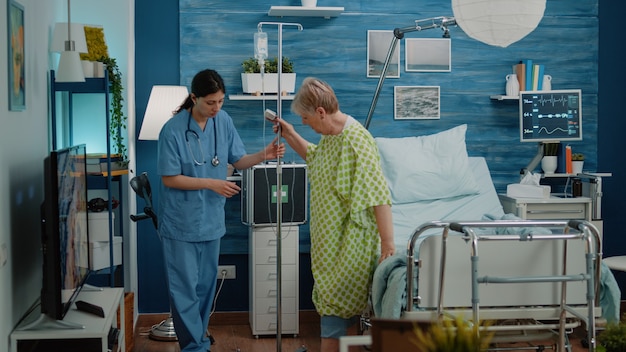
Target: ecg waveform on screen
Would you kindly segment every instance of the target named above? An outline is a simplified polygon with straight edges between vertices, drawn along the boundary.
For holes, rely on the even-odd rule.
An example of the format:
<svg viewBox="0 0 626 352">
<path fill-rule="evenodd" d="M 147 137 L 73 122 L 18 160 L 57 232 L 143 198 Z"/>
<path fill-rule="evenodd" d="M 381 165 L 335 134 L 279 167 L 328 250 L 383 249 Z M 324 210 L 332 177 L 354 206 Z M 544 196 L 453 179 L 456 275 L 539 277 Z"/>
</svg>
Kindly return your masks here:
<svg viewBox="0 0 626 352">
<path fill-rule="evenodd" d="M 557 97 L 556 98 L 553 94 L 548 98 L 542 96 L 537 99 L 536 102 L 541 105 L 544 106 L 547 104 L 551 104 L 553 107 L 557 104 L 559 104 L 563 106 L 567 106 L 569 102 L 568 98 L 563 96 Z"/>
</svg>

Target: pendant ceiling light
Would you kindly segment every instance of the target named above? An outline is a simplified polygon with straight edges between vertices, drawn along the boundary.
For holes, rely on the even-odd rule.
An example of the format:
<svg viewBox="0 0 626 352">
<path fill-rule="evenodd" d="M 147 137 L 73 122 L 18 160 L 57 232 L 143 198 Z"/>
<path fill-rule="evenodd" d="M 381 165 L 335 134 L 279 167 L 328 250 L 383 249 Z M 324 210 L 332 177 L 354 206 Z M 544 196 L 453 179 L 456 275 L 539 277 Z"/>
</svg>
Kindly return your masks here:
<svg viewBox="0 0 626 352">
<path fill-rule="evenodd" d="M 79 52 L 75 50 L 75 41 L 72 39 L 70 7 L 70 0 L 68 0 L 68 11 L 67 34 L 67 39 L 65 42 L 65 46 L 64 50 L 61 54 L 55 80 L 57 82 L 84 82 L 85 80 L 83 69 L 80 60 Z"/>
<path fill-rule="evenodd" d="M 522 39 L 534 30 L 542 19 L 545 10 L 546 0 L 452 0 L 453 13 L 457 23 L 469 37 L 493 46 L 506 47 Z"/>
</svg>

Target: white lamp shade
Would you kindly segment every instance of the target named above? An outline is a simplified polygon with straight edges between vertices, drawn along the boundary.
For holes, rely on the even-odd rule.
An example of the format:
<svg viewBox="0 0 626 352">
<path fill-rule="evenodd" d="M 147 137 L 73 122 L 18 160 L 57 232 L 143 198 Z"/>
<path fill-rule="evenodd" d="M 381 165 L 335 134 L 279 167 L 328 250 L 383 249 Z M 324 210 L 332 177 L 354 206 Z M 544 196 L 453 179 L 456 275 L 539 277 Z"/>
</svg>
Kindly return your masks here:
<svg viewBox="0 0 626 352">
<path fill-rule="evenodd" d="M 173 112 L 182 104 L 189 94 L 187 88 L 184 86 L 157 85 L 152 87 L 151 92 L 139 135 L 138 140 L 158 140 L 159 134 L 164 124 L 173 116 Z"/>
<path fill-rule="evenodd" d="M 84 73 L 80 59 L 79 53 L 75 51 L 62 51 L 60 59 L 58 68 L 55 79 L 56 82 L 84 82 L 85 80 Z"/>
<path fill-rule="evenodd" d="M 50 49 L 51 52 L 62 52 L 66 50 L 65 43 L 68 39 L 68 28 L 67 23 L 56 23 L 54 28 L 51 48 Z M 84 24 L 72 23 L 70 25 L 70 30 L 71 40 L 75 42 L 75 46 L 74 50 L 80 53 L 86 53 L 88 52 L 84 28 Z"/>
<path fill-rule="evenodd" d="M 547 0 L 452 0 L 452 6 L 454 17 L 458 24 L 469 37 L 493 46 L 506 47 L 522 39 L 535 29 L 543 17 Z"/>
</svg>

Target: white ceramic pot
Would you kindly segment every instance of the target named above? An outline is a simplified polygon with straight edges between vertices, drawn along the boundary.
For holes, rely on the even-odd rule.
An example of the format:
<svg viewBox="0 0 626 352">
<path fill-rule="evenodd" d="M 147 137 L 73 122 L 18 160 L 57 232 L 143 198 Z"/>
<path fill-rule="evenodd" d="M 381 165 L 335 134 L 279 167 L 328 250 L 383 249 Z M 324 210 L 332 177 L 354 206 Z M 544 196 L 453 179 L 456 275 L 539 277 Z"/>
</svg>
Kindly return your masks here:
<svg viewBox="0 0 626 352">
<path fill-rule="evenodd" d="M 541 165 L 542 169 L 545 174 L 554 174 L 557 168 L 557 156 L 544 156 L 541 161 Z"/>
<path fill-rule="evenodd" d="M 585 161 L 581 161 L 577 160 L 576 161 L 572 161 L 572 173 L 574 174 L 578 174 L 582 173 L 584 162 Z"/>
<path fill-rule="evenodd" d="M 301 0 L 301 3 L 303 7 L 316 7 L 317 1 L 318 0 Z"/>
</svg>

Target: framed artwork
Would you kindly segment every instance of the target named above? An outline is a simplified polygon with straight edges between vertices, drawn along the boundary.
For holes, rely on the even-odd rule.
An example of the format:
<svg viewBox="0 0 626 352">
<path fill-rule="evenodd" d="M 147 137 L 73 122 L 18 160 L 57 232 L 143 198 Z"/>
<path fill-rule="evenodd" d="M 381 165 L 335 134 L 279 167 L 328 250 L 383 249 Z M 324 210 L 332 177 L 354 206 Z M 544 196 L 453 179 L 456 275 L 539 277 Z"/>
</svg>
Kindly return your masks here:
<svg viewBox="0 0 626 352">
<path fill-rule="evenodd" d="M 367 30 L 367 78 L 379 78 L 383 69 L 386 58 L 392 41 L 394 37 L 393 31 L 389 30 Z M 400 62 L 399 47 L 400 41 L 398 41 L 393 53 L 386 72 L 386 78 L 400 78 Z"/>
<path fill-rule="evenodd" d="M 449 38 L 405 38 L 405 72 L 451 72 L 451 42 Z"/>
<path fill-rule="evenodd" d="M 440 119 L 440 86 L 394 86 L 394 120 Z"/>
<path fill-rule="evenodd" d="M 9 111 L 19 111 L 25 109 L 25 60 L 24 56 L 25 52 L 24 33 L 24 7 L 13 0 L 9 0 L 7 9 L 8 37 L 8 83 Z"/>
</svg>

